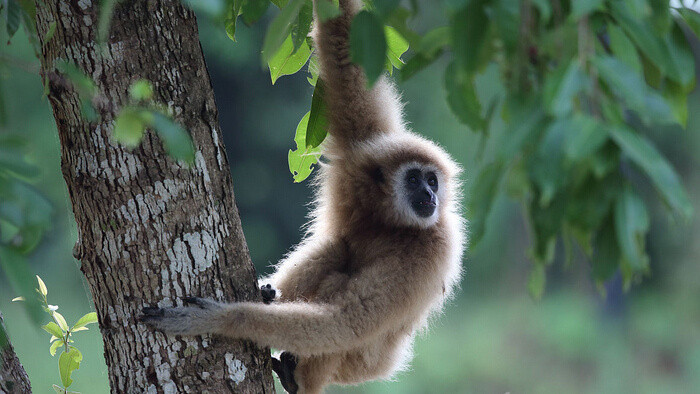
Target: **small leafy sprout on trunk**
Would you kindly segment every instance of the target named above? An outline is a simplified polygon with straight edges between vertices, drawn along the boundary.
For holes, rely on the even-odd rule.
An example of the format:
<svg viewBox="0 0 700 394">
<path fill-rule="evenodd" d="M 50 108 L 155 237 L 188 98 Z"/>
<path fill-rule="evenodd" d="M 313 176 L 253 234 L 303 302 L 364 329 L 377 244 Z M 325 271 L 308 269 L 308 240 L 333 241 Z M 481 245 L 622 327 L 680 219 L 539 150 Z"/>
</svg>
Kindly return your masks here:
<svg viewBox="0 0 700 394">
<path fill-rule="evenodd" d="M 81 317 L 74 325 L 69 327 L 63 315 L 57 312 L 58 306 L 49 304 L 47 297 L 48 291 L 46 286 L 41 278 L 37 275 L 38 287 L 36 290 L 39 296 L 39 301 L 43 307 L 44 311 L 51 317 L 52 321 L 41 327 L 50 334 L 51 334 L 49 352 L 54 357 L 58 350 L 62 349 L 58 362 L 60 375 L 62 386 L 54 384 L 52 387 L 58 394 L 80 394 L 77 392 L 67 390 L 73 382 L 72 373 L 79 368 L 83 358 L 82 354 L 74 344 L 72 337 L 75 332 L 87 330 L 87 324 L 97 323 L 97 314 L 93 312 L 88 313 Z M 16 297 L 12 301 L 24 301 L 24 297 Z"/>
</svg>

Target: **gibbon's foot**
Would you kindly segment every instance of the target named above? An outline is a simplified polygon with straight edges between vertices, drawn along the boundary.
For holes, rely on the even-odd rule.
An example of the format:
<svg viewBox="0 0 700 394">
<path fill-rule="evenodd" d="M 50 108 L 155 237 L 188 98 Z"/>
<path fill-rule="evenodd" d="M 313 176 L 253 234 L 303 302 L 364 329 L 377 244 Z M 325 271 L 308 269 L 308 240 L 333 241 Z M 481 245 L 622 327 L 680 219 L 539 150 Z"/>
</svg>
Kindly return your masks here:
<svg viewBox="0 0 700 394">
<path fill-rule="evenodd" d="M 297 364 L 297 360 L 295 356 L 288 352 L 283 352 L 280 356 L 280 360 L 273 357 L 272 360 L 272 368 L 277 375 L 284 389 L 290 394 L 296 394 L 298 390 L 298 386 L 294 378 L 294 374 Z"/>
<path fill-rule="evenodd" d="M 261 294 L 263 299 L 263 303 L 268 304 L 269 304 L 273 301 L 274 301 L 276 294 L 276 290 L 269 284 L 260 287 Z"/>
<path fill-rule="evenodd" d="M 202 309 L 210 309 L 216 306 L 218 303 L 215 301 L 198 297 L 183 297 L 182 300 L 185 305 L 191 305 L 196 306 Z"/>
</svg>

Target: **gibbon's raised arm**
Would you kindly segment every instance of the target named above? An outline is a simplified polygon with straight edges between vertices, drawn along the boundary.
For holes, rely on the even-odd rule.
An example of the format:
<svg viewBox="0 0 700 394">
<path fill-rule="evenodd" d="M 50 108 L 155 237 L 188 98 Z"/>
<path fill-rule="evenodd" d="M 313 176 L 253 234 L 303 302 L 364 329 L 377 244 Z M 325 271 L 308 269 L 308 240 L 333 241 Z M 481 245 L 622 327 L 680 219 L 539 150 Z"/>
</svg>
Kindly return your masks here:
<svg viewBox="0 0 700 394">
<path fill-rule="evenodd" d="M 367 80 L 361 67 L 351 62 L 349 37 L 352 20 L 361 8 L 361 0 L 339 0 L 342 16 L 321 23 L 316 16 L 313 35 L 321 66 L 320 77 L 325 87 L 325 96 L 329 111 L 330 127 L 329 131 L 339 143 L 344 144 L 366 140 L 379 133 L 391 132 L 403 128 L 401 101 L 393 86 L 383 76 L 375 84 L 371 90 L 367 90 Z"/>
</svg>

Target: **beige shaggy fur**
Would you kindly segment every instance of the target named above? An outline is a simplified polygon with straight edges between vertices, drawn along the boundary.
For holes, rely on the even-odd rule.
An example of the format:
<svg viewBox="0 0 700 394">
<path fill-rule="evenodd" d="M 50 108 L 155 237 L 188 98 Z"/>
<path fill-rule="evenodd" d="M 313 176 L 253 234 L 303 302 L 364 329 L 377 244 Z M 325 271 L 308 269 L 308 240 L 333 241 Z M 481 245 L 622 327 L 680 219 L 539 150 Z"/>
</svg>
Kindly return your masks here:
<svg viewBox="0 0 700 394">
<path fill-rule="evenodd" d="M 249 302 L 226 304 L 203 300 L 195 302 L 199 307 L 168 308 L 147 314 L 143 321 L 168 332 L 189 335 L 212 333 L 255 341 L 259 344 L 285 350 L 295 355 L 298 361 L 294 374 L 300 393 L 320 393 L 327 384 L 354 384 L 389 376 L 408 362 L 413 334 L 425 324 L 431 312 L 439 310 L 458 282 L 465 236 L 458 206 L 459 169 L 446 152 L 435 144 L 408 131 L 402 121 L 400 101 L 392 85 L 384 77 L 368 92 L 363 71 L 350 62 L 348 36 L 351 20 L 360 7 L 356 0 L 340 0 L 343 16 L 316 26 L 314 36 L 321 62 L 331 120 L 330 135 L 323 148 L 327 163 L 321 166 L 316 180 L 317 190 L 316 203 L 306 237 L 277 267 L 276 272 L 260 283 L 271 283 L 281 294 L 271 305 Z M 412 168 L 435 172 L 439 183 L 436 212 L 426 219 L 414 213 L 404 191 L 406 171 Z"/>
</svg>

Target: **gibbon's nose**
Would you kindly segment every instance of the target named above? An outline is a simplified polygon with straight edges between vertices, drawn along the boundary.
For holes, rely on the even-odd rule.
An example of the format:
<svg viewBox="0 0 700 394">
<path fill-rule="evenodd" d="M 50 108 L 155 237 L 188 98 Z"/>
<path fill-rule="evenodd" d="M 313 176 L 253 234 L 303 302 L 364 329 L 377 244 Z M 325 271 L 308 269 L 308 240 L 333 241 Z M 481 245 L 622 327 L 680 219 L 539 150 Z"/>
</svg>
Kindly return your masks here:
<svg viewBox="0 0 700 394">
<path fill-rule="evenodd" d="M 424 201 L 431 204 L 435 204 L 435 196 L 433 192 L 428 188 L 426 187 L 422 189 L 422 194 L 424 198 Z"/>
</svg>

